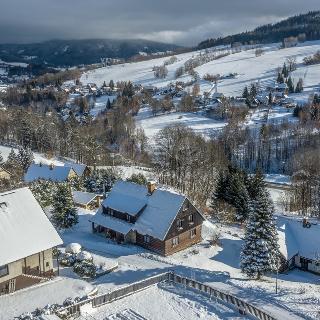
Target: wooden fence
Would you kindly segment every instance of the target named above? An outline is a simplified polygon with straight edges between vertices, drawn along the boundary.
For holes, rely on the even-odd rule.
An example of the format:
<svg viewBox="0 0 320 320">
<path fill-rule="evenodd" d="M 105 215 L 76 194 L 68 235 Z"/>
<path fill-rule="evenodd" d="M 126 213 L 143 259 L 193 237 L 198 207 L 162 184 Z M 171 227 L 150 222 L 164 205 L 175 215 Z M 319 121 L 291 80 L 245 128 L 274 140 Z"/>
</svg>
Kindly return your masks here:
<svg viewBox="0 0 320 320">
<path fill-rule="evenodd" d="M 226 304 L 238 310 L 240 314 L 248 314 L 259 320 L 276 320 L 274 317 L 254 306 L 230 294 L 224 292 L 219 289 L 215 289 L 210 286 L 189 278 L 184 277 L 171 272 L 166 272 L 140 281 L 104 294 L 85 300 L 76 304 L 59 309 L 56 313 L 60 318 L 65 319 L 76 316 L 80 316 L 80 310 L 81 306 L 91 303 L 93 308 L 95 308 L 138 292 L 161 282 L 169 282 L 181 285 L 187 289 L 190 288 L 198 291 L 210 298 L 213 298 Z"/>
<path fill-rule="evenodd" d="M 172 273 L 171 273 L 170 277 L 170 281 L 184 286 L 187 288 L 191 288 L 197 290 L 211 298 L 215 298 L 216 299 L 224 302 L 225 304 L 230 305 L 238 310 L 240 314 L 249 314 L 255 318 L 261 320 L 277 320 L 267 313 L 248 303 L 230 294 L 224 292 L 219 289 L 215 289 L 208 285 L 202 283 L 195 280 L 191 279 Z"/>
</svg>

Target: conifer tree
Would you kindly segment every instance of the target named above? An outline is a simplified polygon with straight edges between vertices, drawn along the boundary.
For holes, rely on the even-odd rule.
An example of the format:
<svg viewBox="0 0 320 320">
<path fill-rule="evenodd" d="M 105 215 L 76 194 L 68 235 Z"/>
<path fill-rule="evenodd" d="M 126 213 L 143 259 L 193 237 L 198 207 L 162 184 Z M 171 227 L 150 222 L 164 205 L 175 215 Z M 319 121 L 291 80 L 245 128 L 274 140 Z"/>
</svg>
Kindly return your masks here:
<svg viewBox="0 0 320 320">
<path fill-rule="evenodd" d="M 78 215 L 77 210 L 74 206 L 73 200 L 69 186 L 66 184 L 58 184 L 56 192 L 53 198 L 53 203 L 52 216 L 53 220 L 57 227 L 64 228 L 69 228 L 78 222 Z"/>
<path fill-rule="evenodd" d="M 240 222 L 244 222 L 246 220 L 249 207 L 250 200 L 248 192 L 246 188 L 245 182 L 245 174 L 239 170 L 230 166 L 227 174 L 219 173 L 219 175 L 215 191 L 213 195 L 213 201 L 220 200 L 224 201 L 235 208 L 236 212 L 236 220 Z"/>
<path fill-rule="evenodd" d="M 249 97 L 249 93 L 248 88 L 249 87 L 245 86 L 242 96 L 244 98 L 248 98 Z"/>
<path fill-rule="evenodd" d="M 285 63 L 284 64 L 282 70 L 282 74 L 284 78 L 287 78 L 289 74 L 288 68 L 287 67 Z"/>
<path fill-rule="evenodd" d="M 271 105 L 273 101 L 272 94 L 273 93 L 269 92 L 268 99 L 268 104 Z"/>
<path fill-rule="evenodd" d="M 109 83 L 109 86 L 111 90 L 113 90 L 115 86 L 114 83 L 115 82 L 111 79 Z"/>
<path fill-rule="evenodd" d="M 16 157 L 21 167 L 24 171 L 26 171 L 33 161 L 34 157 L 33 153 L 30 148 L 27 148 L 19 147 L 17 156 Z"/>
<path fill-rule="evenodd" d="M 257 90 L 255 85 L 253 84 L 251 84 L 250 93 L 250 95 L 249 95 L 251 99 L 251 100 L 255 99 L 255 98 L 257 94 Z"/>
<path fill-rule="evenodd" d="M 111 103 L 109 97 L 107 101 L 106 108 L 107 110 L 111 109 Z"/>
<path fill-rule="evenodd" d="M 297 93 L 301 93 L 303 90 L 303 82 L 302 78 L 300 78 L 296 86 L 295 92 Z"/>
<path fill-rule="evenodd" d="M 287 81 L 287 84 L 289 93 L 294 93 L 294 85 L 291 77 L 290 75 Z"/>
<path fill-rule="evenodd" d="M 279 267 L 280 255 L 279 251 L 278 238 L 275 222 L 273 216 L 273 206 L 269 194 L 263 186 L 260 186 L 255 193 L 255 197 L 249 210 L 248 219 L 246 226 L 244 242 L 240 256 L 240 265 L 242 272 L 253 278 L 260 279 L 263 274 L 276 271 Z"/>
<path fill-rule="evenodd" d="M 277 78 L 277 83 L 284 83 L 284 79 L 282 74 L 279 72 Z"/>
</svg>

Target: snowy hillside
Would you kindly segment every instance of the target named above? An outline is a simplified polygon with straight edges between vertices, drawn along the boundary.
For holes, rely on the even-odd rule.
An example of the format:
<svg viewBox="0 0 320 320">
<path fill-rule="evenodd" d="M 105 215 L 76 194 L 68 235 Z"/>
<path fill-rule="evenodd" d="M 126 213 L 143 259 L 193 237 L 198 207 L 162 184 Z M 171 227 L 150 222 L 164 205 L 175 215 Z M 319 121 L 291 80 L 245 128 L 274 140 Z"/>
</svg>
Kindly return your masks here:
<svg viewBox="0 0 320 320">
<path fill-rule="evenodd" d="M 298 46 L 279 50 L 280 44 L 273 44 L 262 47 L 264 53 L 260 56 L 256 57 L 254 49 L 229 55 L 202 65 L 194 69 L 199 73 L 201 79 L 206 73 L 214 74 L 227 75 L 231 73 L 237 73 L 238 77 L 221 80 L 218 86 L 218 90 L 226 95 L 235 96 L 241 93 L 245 85 L 258 81 L 263 87 L 275 79 L 277 68 L 283 65 L 288 57 L 296 57 L 298 69 L 293 74 L 293 78 L 303 77 L 306 92 L 311 92 L 318 88 L 320 81 L 318 75 L 320 71 L 320 65 L 306 66 L 302 64 L 303 57 L 313 54 L 320 49 L 320 41 L 300 43 Z M 173 81 L 179 80 L 184 81 L 191 77 L 185 75 L 175 80 L 175 73 L 176 69 L 182 66 L 187 60 L 200 54 L 200 50 L 188 53 L 177 55 L 178 60 L 174 63 L 167 66 L 168 70 L 168 76 L 164 79 L 155 79 L 152 69 L 152 67 L 161 65 L 167 58 L 163 58 L 135 63 L 129 63 L 96 69 L 84 74 L 81 79 L 84 84 L 93 82 L 98 85 L 102 85 L 104 81 L 132 81 L 138 84 L 147 85 L 153 85 L 157 87 L 162 87 Z M 212 86 L 211 82 L 201 80 L 201 91 L 208 91 Z"/>
</svg>

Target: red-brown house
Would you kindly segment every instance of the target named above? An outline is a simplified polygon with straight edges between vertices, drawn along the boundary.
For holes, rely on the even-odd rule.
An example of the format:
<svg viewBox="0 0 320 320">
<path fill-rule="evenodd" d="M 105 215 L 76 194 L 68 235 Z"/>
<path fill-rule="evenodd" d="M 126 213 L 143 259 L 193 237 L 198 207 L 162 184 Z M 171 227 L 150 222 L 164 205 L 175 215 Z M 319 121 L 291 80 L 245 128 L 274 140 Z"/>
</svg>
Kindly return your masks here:
<svg viewBox="0 0 320 320">
<path fill-rule="evenodd" d="M 130 182 L 118 181 L 113 188 L 95 215 L 91 219 L 93 232 L 100 233 L 119 242 L 127 242 L 136 244 L 146 248 L 164 256 L 177 252 L 201 241 L 201 229 L 204 218 L 186 196 L 163 188 L 156 188 L 155 183 L 149 182 L 147 186 L 140 185 Z"/>
</svg>

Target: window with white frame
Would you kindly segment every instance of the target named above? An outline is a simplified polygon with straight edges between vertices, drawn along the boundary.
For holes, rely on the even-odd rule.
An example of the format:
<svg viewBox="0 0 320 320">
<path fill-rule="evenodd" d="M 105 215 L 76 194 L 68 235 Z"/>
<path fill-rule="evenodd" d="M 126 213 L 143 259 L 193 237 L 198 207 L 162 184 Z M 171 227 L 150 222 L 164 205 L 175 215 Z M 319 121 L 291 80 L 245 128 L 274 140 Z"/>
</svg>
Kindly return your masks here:
<svg viewBox="0 0 320 320">
<path fill-rule="evenodd" d="M 0 266 L 0 277 L 1 277 L 5 276 L 9 274 L 8 265 L 2 265 L 4 266 Z"/>
<path fill-rule="evenodd" d="M 183 221 L 180 219 L 177 220 L 177 225 L 178 229 L 182 229 L 183 227 Z"/>
<path fill-rule="evenodd" d="M 179 243 L 179 237 L 175 237 L 173 238 L 172 239 L 172 247 L 174 247 L 178 245 Z"/>
<path fill-rule="evenodd" d="M 194 238 L 196 235 L 196 229 L 194 228 L 195 229 L 191 229 L 190 232 L 190 238 Z"/>
<path fill-rule="evenodd" d="M 146 243 L 150 243 L 150 236 L 148 235 L 144 235 L 144 242 Z"/>
<path fill-rule="evenodd" d="M 193 223 L 194 221 L 194 215 L 192 214 L 191 213 L 188 217 L 188 221 L 189 223 Z"/>
</svg>

